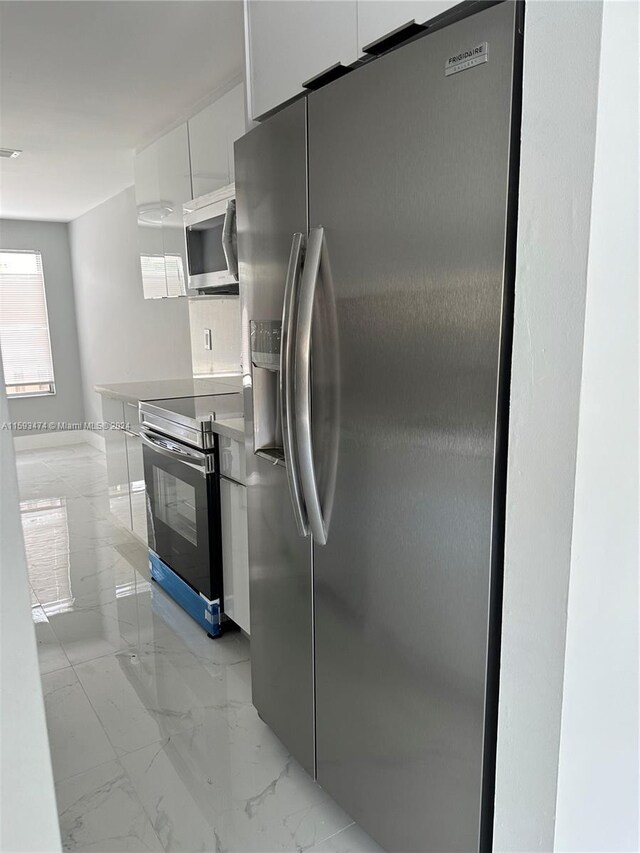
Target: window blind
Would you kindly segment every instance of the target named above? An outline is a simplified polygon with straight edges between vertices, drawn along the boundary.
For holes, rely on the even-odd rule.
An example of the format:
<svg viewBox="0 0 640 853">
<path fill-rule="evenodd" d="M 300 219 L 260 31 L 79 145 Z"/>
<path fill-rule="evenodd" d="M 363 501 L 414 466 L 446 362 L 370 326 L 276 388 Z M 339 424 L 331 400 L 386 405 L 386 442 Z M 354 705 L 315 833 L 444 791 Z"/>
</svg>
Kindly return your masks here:
<svg viewBox="0 0 640 853">
<path fill-rule="evenodd" d="M 186 295 L 183 264 L 181 255 L 151 255 L 141 254 L 141 269 L 145 298 L 159 298 Z"/>
<path fill-rule="evenodd" d="M 181 255 L 177 254 L 165 254 L 165 262 L 167 282 L 167 293 L 169 297 L 185 295 L 186 293 L 183 264 Z"/>
<path fill-rule="evenodd" d="M 0 251 L 0 345 L 8 394 L 54 393 L 54 378 L 41 252 L 33 251 L 6 251 Z"/>
<path fill-rule="evenodd" d="M 167 294 L 164 255 L 147 255 L 141 254 L 141 272 L 142 276 L 144 293 L 146 298 L 157 298 L 166 297 Z"/>
</svg>

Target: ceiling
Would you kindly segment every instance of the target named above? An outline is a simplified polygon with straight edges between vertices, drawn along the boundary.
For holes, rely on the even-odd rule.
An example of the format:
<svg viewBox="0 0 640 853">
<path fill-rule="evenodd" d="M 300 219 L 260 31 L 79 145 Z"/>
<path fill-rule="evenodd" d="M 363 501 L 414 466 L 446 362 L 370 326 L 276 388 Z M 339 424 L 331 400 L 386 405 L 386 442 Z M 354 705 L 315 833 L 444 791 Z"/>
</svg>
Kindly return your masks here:
<svg viewBox="0 0 640 853">
<path fill-rule="evenodd" d="M 18 0 L 0 3 L 0 147 L 24 150 L 18 159 L 0 159 L 0 217 L 69 221 L 133 183 L 133 152 L 188 115 L 209 96 L 239 79 L 242 70 L 243 42 L 242 0 L 73 0 L 69 2 Z"/>
</svg>

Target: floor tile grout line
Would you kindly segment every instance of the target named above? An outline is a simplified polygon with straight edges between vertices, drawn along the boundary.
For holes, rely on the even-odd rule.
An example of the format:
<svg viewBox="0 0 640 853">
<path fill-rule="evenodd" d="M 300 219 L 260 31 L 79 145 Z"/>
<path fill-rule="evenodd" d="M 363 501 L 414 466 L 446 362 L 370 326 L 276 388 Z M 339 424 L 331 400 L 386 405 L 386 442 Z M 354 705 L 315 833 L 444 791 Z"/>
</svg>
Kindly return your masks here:
<svg viewBox="0 0 640 853">
<path fill-rule="evenodd" d="M 165 851 L 168 849 L 162 842 L 156 830 L 155 825 L 151 817 L 148 813 L 131 777 L 123 763 L 120 759 L 123 756 L 119 756 L 117 760 L 128 781 L 135 798 L 141 809 L 141 813 L 145 815 L 151 829 L 161 848 Z"/>
<path fill-rule="evenodd" d="M 48 670 L 45 672 L 40 671 L 41 681 L 44 676 L 48 676 L 56 673 L 61 672 L 66 669 L 72 668 L 72 664 L 69 663 L 60 667 L 55 667 L 54 669 Z M 62 651 L 64 655 L 64 650 L 62 650 Z M 65 653 L 65 658 L 67 659 Z"/>
<path fill-rule="evenodd" d="M 155 827 L 136 789 L 132 779 L 125 766 L 120 759 L 122 757 L 116 754 L 116 757 L 92 766 L 84 770 L 59 780 L 54 780 L 54 788 L 70 782 L 85 774 L 112 763 L 117 764 L 128 783 L 136 803 L 139 806 L 140 812 L 146 819 L 153 834 L 161 848 L 166 851 L 167 849 L 156 832 Z M 57 803 L 57 790 L 56 797 L 57 812 L 59 821 L 62 813 Z"/>
<path fill-rule="evenodd" d="M 212 823 L 212 819 L 221 818 L 227 815 L 241 811 L 241 805 L 237 805 L 212 812 L 209 817 L 204 816 L 204 819 L 207 823 L 213 836 L 216 832 L 216 825 Z M 162 741 L 158 741 L 136 749 L 121 758 L 127 757 L 150 747 L 156 744 L 162 744 L 160 748 L 152 760 L 153 762 L 159 753 L 163 751 L 172 739 L 173 735 L 169 735 Z M 141 797 L 138 794 L 138 798 L 142 805 L 143 809 L 155 832 L 155 825 L 153 816 L 148 809 Z M 137 789 L 130 775 L 127 774 L 137 795 Z M 162 841 L 156 832 L 158 839 L 165 852 L 168 848 L 163 845 Z M 313 843 L 320 843 L 320 840 Z M 182 736 L 183 732 L 178 733 Z"/>
<path fill-rule="evenodd" d="M 118 754 L 110 739 L 102 721 L 88 695 L 74 665 L 70 664 L 71 668 L 78 683 L 99 725 L 105 736 L 107 742 L 111 748 L 114 754 L 114 758 L 108 760 L 112 761 L 118 758 Z M 101 762 L 97 767 L 108 762 Z M 80 774 L 72 774 L 76 776 Z M 64 653 L 64 647 L 62 647 L 63 651 Z"/>
<path fill-rule="evenodd" d="M 107 730 L 102 721 L 98 712 L 85 688 L 81 678 L 75 668 L 97 660 L 102 660 L 108 657 L 116 658 L 120 652 L 108 654 L 88 661 L 84 661 L 71 665 L 84 693 L 106 736 L 108 741 L 118 758 L 121 758 L 132 753 L 156 743 L 160 743 L 164 741 L 168 742 L 171 738 L 170 734 L 152 741 L 134 750 L 120 751 L 118 747 L 113 742 Z"/>
<path fill-rule="evenodd" d="M 118 756 L 116 756 L 97 763 L 78 772 L 75 772 L 67 776 L 60 778 L 55 778 L 55 772 L 54 775 L 54 787 L 57 787 L 87 773 L 111 763 L 118 761 Z"/>
<path fill-rule="evenodd" d="M 327 836 L 322 838 L 315 841 L 311 850 L 319 844 L 323 844 L 332 839 L 345 832 L 352 827 L 356 825 L 355 821 L 351 820 L 350 816 L 348 815 L 346 816 L 352 821 L 345 826 Z"/>
<path fill-rule="evenodd" d="M 144 802 L 139 794 L 132 778 L 128 772 L 124 764 L 120 759 L 125 756 L 119 756 L 118 761 L 124 772 L 135 795 L 136 799 L 140 806 L 142 811 L 149 823 L 154 834 L 163 850 L 167 852 L 168 848 L 163 842 L 157 832 L 153 817 L 148 811 Z M 166 740 L 167 744 L 171 738 L 169 737 Z M 164 749 L 165 744 L 163 744 L 162 749 Z M 127 753 L 126 755 L 134 754 L 132 753 Z M 143 749 L 146 747 L 142 747 L 139 749 Z M 138 750 L 132 751 L 137 752 Z"/>
<path fill-rule="evenodd" d="M 162 744 L 162 749 L 178 734 L 185 734 L 190 733 L 202 724 L 198 721 L 193 722 L 193 724 L 185 726 L 178 732 L 166 732 L 160 737 L 139 746 L 131 750 L 123 750 L 113 742 L 106 728 L 102 722 L 99 712 L 93 703 L 90 696 L 84 686 L 81 676 L 77 671 L 77 667 L 110 657 L 116 658 L 123 652 L 114 652 L 86 661 L 79 662 L 76 664 L 70 664 L 75 674 L 92 709 L 100 722 L 109 743 L 115 751 L 118 758 L 123 758 L 155 744 Z M 149 709 L 145 708 L 146 713 L 150 713 Z"/>
</svg>

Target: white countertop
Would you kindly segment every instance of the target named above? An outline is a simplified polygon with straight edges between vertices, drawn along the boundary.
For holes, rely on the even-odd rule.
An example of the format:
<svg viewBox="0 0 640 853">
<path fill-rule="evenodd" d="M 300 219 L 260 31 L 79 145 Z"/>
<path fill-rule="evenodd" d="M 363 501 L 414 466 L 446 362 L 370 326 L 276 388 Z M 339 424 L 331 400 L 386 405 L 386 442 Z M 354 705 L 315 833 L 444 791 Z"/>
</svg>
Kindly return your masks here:
<svg viewBox="0 0 640 853">
<path fill-rule="evenodd" d="M 221 435 L 244 444 L 245 436 L 244 418 L 228 418 L 230 419 L 215 421 L 212 427 L 214 431 Z"/>
<path fill-rule="evenodd" d="M 94 386 L 94 390 L 101 395 L 122 400 L 129 403 L 137 404 L 141 401 L 170 399 L 177 397 L 191 397 L 242 391 L 242 377 L 237 375 L 214 377 L 142 381 Z M 216 421 L 213 428 L 218 434 L 240 442 L 244 442 L 244 419 L 236 417 Z"/>
<path fill-rule="evenodd" d="M 204 378 L 164 379 L 99 385 L 94 385 L 94 390 L 102 395 L 132 403 L 137 403 L 142 400 L 165 399 L 177 397 L 188 397 L 227 393 L 231 390 L 239 391 L 242 387 L 242 377 L 237 375 L 229 375 L 220 377 Z"/>
</svg>

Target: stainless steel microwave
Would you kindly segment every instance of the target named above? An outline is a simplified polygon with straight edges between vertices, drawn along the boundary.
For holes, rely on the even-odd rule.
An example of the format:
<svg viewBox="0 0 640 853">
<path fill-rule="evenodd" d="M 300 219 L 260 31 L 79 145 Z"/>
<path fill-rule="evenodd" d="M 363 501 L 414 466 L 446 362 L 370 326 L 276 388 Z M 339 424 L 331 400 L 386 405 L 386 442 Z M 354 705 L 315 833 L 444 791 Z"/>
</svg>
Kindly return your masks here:
<svg viewBox="0 0 640 853">
<path fill-rule="evenodd" d="M 183 207 L 186 247 L 187 271 L 187 288 L 190 295 L 203 294 L 239 294 L 238 277 L 235 197 L 235 185 L 230 185 L 186 203 Z"/>
</svg>

